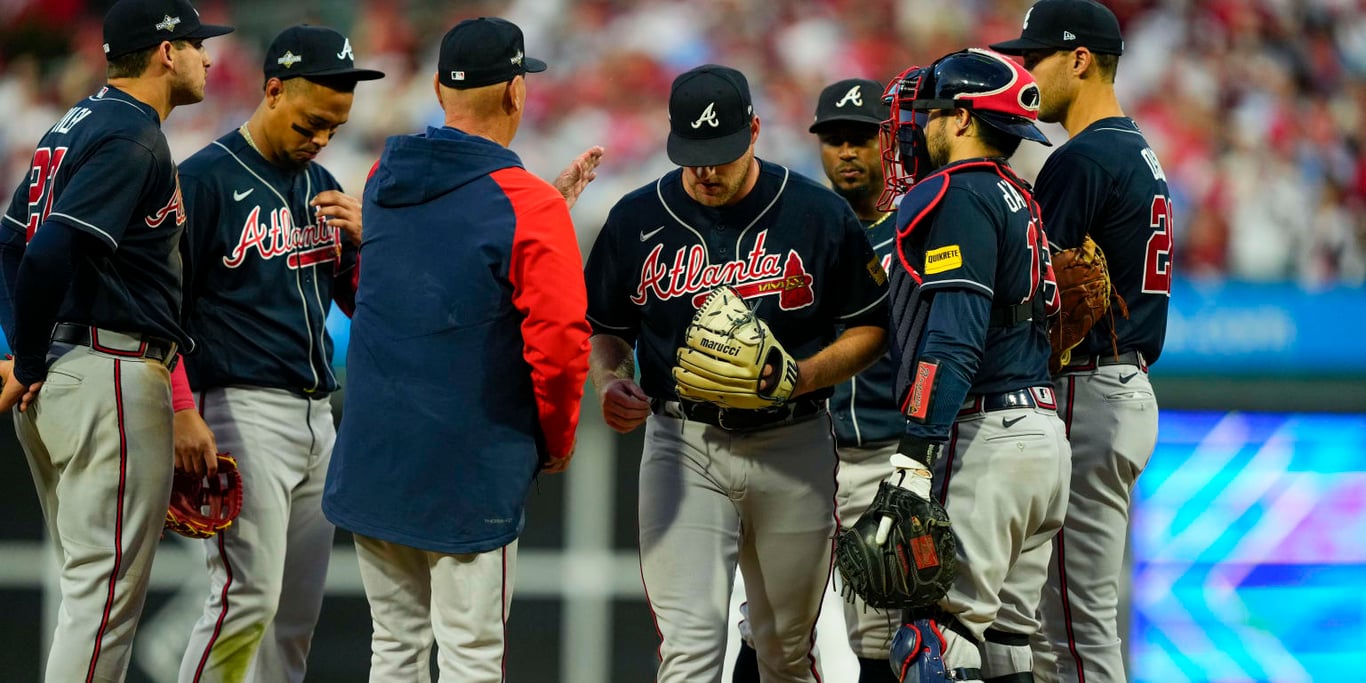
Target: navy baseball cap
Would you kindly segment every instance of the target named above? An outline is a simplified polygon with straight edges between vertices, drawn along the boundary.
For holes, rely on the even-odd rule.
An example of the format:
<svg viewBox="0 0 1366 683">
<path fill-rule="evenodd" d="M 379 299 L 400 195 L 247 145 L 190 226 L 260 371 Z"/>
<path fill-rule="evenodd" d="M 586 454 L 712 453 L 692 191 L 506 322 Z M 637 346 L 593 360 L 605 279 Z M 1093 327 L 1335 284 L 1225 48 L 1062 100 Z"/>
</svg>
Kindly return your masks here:
<svg viewBox="0 0 1366 683">
<path fill-rule="evenodd" d="M 202 24 L 198 13 L 188 0 L 118 0 L 105 14 L 103 28 L 103 49 L 107 59 L 114 59 L 136 51 L 154 47 L 165 41 L 202 39 L 223 35 L 233 31 L 234 27 Z"/>
<path fill-rule="evenodd" d="M 1116 16 L 1106 6 L 1091 0 L 1039 0 L 1026 14 L 1020 38 L 990 45 L 992 49 L 1004 54 L 1019 55 L 1031 50 L 1070 50 L 1077 47 L 1085 47 L 1096 53 L 1120 55 L 1124 52 L 1124 42 Z"/>
<path fill-rule="evenodd" d="M 809 132 L 816 133 L 827 123 L 840 122 L 849 122 L 879 126 L 890 117 L 890 108 L 883 100 L 884 87 L 875 81 L 867 79 L 845 79 L 827 86 L 819 95 L 814 121 L 809 128 Z"/>
<path fill-rule="evenodd" d="M 674 163 L 686 167 L 720 166 L 740 158 L 749 147 L 753 105 L 746 78 L 739 70 L 709 63 L 695 68 L 680 75 L 673 81 L 668 108 L 670 123 L 670 132 L 667 143 L 667 154 Z"/>
<path fill-rule="evenodd" d="M 272 42 L 266 52 L 263 71 L 266 79 L 275 78 L 286 80 L 296 77 L 317 77 L 344 78 L 358 81 L 384 78 L 384 73 L 376 70 L 355 68 L 353 51 L 348 38 L 333 29 L 319 26 L 299 25 L 285 29 Z"/>
<path fill-rule="evenodd" d="M 462 21 L 446 33 L 442 40 L 438 62 L 438 76 L 441 83 L 451 88 L 464 89 L 486 86 L 509 81 L 519 75 L 544 71 L 548 67 L 544 61 L 525 56 L 524 35 L 516 24 L 497 17 L 482 17 Z"/>
</svg>

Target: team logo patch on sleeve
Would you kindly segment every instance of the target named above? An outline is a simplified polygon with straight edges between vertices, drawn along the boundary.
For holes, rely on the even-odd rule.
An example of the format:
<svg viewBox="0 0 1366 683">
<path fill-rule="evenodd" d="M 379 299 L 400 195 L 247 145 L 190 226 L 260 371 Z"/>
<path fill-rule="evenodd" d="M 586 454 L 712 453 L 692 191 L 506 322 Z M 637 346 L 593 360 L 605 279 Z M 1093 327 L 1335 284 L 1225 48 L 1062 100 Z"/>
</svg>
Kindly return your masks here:
<svg viewBox="0 0 1366 683">
<path fill-rule="evenodd" d="M 886 282 L 887 278 L 886 270 L 880 260 L 876 256 L 865 265 L 870 275 L 876 284 L 880 286 Z"/>
<path fill-rule="evenodd" d="M 962 257 L 959 245 L 949 245 L 944 247 L 928 251 L 925 260 L 925 275 L 932 275 L 962 267 Z"/>
</svg>

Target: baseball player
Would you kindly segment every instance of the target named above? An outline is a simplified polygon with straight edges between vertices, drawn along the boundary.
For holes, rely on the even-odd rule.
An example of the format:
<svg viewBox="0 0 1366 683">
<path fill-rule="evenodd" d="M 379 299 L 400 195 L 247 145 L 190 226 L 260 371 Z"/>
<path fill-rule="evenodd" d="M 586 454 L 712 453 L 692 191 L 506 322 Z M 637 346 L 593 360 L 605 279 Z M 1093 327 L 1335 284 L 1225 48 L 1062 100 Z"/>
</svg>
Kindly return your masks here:
<svg viewBox="0 0 1366 683">
<path fill-rule="evenodd" d="M 527 104 L 528 74 L 546 70 L 546 63 L 525 55 L 523 31 L 510 21 L 487 17 L 462 21 L 444 35 L 433 80 L 445 125 L 422 134 L 390 137 L 365 192 L 365 254 L 351 334 L 345 410 L 323 500 L 327 517 L 354 534 L 360 571 L 373 621 L 370 681 L 430 681 L 433 644 L 442 681 L 496 683 L 505 679 L 507 620 L 515 582 L 518 538 L 524 526 L 524 501 L 538 472 L 562 472 L 572 457 L 587 365 L 589 330 L 579 251 L 569 209 L 593 176 L 602 148 L 586 151 L 551 185 L 529 173 L 508 146 L 517 133 Z"/>
<path fill-rule="evenodd" d="M 879 134 L 880 126 L 888 117 L 888 108 L 883 101 L 883 85 L 867 79 L 845 79 L 829 85 L 819 95 L 813 124 L 808 128 L 819 140 L 822 166 L 833 190 L 845 199 L 854 210 L 884 270 L 889 269 L 895 234 L 893 215 L 878 208 L 885 187 Z M 837 478 L 836 509 L 841 526 L 851 527 L 866 510 L 882 480 L 891 472 L 889 461 L 904 430 L 905 418 L 898 410 L 893 396 L 896 360 L 887 354 L 855 377 L 835 385 L 828 405 L 834 424 L 839 463 Z M 896 680 L 886 665 L 886 653 L 899 622 L 899 613 L 869 607 L 851 593 L 843 611 L 850 645 L 859 661 L 860 683 Z M 758 682 L 757 655 L 746 636 L 735 666 L 734 683 Z M 741 630 L 748 636 L 746 623 Z"/>
<path fill-rule="evenodd" d="M 335 434 L 329 394 L 338 387 L 330 363 L 333 347 L 324 323 L 333 300 L 347 314 L 352 310 L 361 227 L 360 205 L 314 160 L 348 118 L 357 81 L 381 78 L 382 72 L 355 68 L 350 39 L 327 27 L 296 26 L 279 33 L 265 53 L 264 98 L 248 121 L 190 157 L 181 166 L 182 185 L 190 218 L 182 245 L 186 266 L 186 315 L 188 331 L 201 345 L 185 362 L 204 420 L 216 436 L 218 448 L 236 458 L 245 491 L 238 521 L 204 543 L 210 580 L 203 612 L 193 629 L 181 667 L 180 681 L 302 681 L 312 633 L 320 609 L 334 529 L 321 513 L 321 495 Z"/>
<path fill-rule="evenodd" d="M 639 535 L 642 576 L 661 639 L 659 681 L 720 681 L 727 634 L 727 613 L 737 561 L 747 587 L 749 624 L 762 677 L 767 681 L 817 681 L 819 672 L 813 649 L 813 631 L 829 572 L 833 531 L 836 457 L 826 402 L 832 386 L 848 379 L 884 353 L 885 275 L 849 203 L 814 181 L 753 156 L 759 129 L 745 76 L 729 67 L 705 64 L 674 80 L 669 101 L 669 158 L 682 167 L 625 196 L 614 206 L 593 247 L 586 268 L 594 346 L 590 370 L 607 424 L 622 433 L 647 424 L 640 474 Z M 767 409 L 723 408 L 711 403 L 680 400 L 672 371 L 689 322 L 714 287 L 731 284 L 797 362 L 793 400 Z M 636 384 L 633 349 L 640 359 L 640 383 Z"/>
<path fill-rule="evenodd" d="M 1045 579 L 1052 538 L 1064 519 L 1070 466 L 1068 447 L 1046 368 L 1050 351 L 1045 316 L 1057 305 L 1046 241 L 1029 188 L 1005 162 L 1025 139 L 1048 144 L 1035 125 L 1039 87 L 1017 63 L 991 51 L 971 49 L 946 55 L 929 67 L 910 69 L 891 85 L 893 138 L 899 142 L 899 164 L 887 170 L 888 182 L 900 189 L 913 180 L 898 209 L 897 241 L 891 279 L 893 348 L 900 361 L 896 401 L 909 421 L 892 463 L 898 469 L 889 480 L 923 498 L 935 495 L 947 510 L 958 537 L 959 575 L 937 608 L 908 612 L 892 647 L 892 666 L 903 681 L 1020 680 L 1012 675 L 1030 670 L 1027 644 L 1038 594 Z M 1002 593 L 1018 597 L 1021 614 L 1005 614 L 1015 603 L 1002 604 Z M 1025 645 L 1023 659 L 1011 659 L 1017 645 Z"/>
<path fill-rule="evenodd" d="M 29 170 L 0 222 L 0 262 L 5 288 L 0 318 L 16 361 L 0 395 L 0 410 L 14 407 L 15 429 L 29 463 L 51 540 L 58 553 L 62 600 L 46 668 L 46 681 L 123 681 L 169 499 L 173 457 L 173 419 L 169 368 L 186 336 L 181 329 L 181 264 L 177 247 L 186 217 L 175 167 L 160 125 L 175 107 L 201 102 L 211 61 L 202 41 L 233 29 L 202 24 L 188 0 L 120 0 L 106 13 L 103 28 L 108 84 L 67 111 L 38 141 Z"/>
<path fill-rule="evenodd" d="M 1088 233 L 1106 256 L 1113 286 L 1127 306 L 1128 316 L 1114 313 L 1101 319 L 1072 353 L 1070 362 L 1054 379 L 1073 452 L 1070 502 L 1064 527 L 1057 535 L 1051 568 L 1042 601 L 1043 633 L 1051 647 L 1036 647 L 1036 676 L 1045 681 L 1126 681 L 1117 621 L 1119 581 L 1127 538 L 1129 504 L 1133 487 L 1156 446 L 1158 407 L 1146 371 L 1163 350 L 1172 275 L 1173 216 L 1171 194 L 1160 163 L 1135 122 L 1124 115 L 1113 89 L 1116 69 L 1124 44 L 1115 16 L 1101 4 L 1082 0 L 1042 0 L 1031 9 L 1021 37 L 994 47 L 1021 56 L 1041 87 L 1040 120 L 1061 123 L 1072 137 L 1048 158 L 1037 179 L 1037 195 L 1051 246 L 1055 249 L 1077 247 Z"/>
</svg>

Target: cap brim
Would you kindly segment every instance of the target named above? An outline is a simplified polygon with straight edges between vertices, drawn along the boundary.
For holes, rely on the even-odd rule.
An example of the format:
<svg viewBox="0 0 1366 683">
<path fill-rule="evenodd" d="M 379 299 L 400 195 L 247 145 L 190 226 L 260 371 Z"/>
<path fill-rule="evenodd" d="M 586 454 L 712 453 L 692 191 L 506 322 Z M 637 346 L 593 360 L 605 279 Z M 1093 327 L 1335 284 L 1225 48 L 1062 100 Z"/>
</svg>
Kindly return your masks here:
<svg viewBox="0 0 1366 683">
<path fill-rule="evenodd" d="M 720 166 L 734 161 L 744 155 L 749 146 L 751 138 L 751 129 L 749 125 L 735 132 L 718 138 L 702 139 L 689 139 L 670 132 L 667 143 L 667 153 L 671 161 L 680 166 L 693 167 Z"/>
<path fill-rule="evenodd" d="M 1050 44 L 1028 38 L 1023 37 L 1012 40 L 989 45 L 992 50 L 1007 55 L 1022 55 L 1025 51 L 1051 49 L 1062 49 Z"/>
<path fill-rule="evenodd" d="M 810 125 L 807 132 L 814 133 L 818 133 L 820 129 L 832 124 L 844 122 L 864 124 L 876 126 L 879 126 L 887 119 L 883 118 L 875 118 L 870 116 L 852 115 L 838 115 L 819 120 Z"/>
<path fill-rule="evenodd" d="M 523 67 L 526 72 L 533 73 L 544 72 L 547 68 L 547 63 L 538 59 L 528 57 L 524 57 L 523 62 Z"/>
<path fill-rule="evenodd" d="M 201 24 L 198 28 L 185 35 L 184 38 L 189 39 L 204 39 L 224 35 L 235 31 L 235 27 L 218 25 Z"/>
<path fill-rule="evenodd" d="M 1052 146 L 1051 142 L 1037 127 L 1034 123 L 1011 116 L 999 115 L 995 112 L 974 111 L 972 112 L 988 124 L 997 129 L 1020 138 L 1037 142 L 1046 146 Z"/>
<path fill-rule="evenodd" d="M 345 78 L 360 81 L 377 80 L 385 77 L 385 73 L 377 70 L 351 68 L 347 67 L 321 71 L 295 74 L 299 77 L 310 78 L 318 77 L 333 78 Z"/>
</svg>

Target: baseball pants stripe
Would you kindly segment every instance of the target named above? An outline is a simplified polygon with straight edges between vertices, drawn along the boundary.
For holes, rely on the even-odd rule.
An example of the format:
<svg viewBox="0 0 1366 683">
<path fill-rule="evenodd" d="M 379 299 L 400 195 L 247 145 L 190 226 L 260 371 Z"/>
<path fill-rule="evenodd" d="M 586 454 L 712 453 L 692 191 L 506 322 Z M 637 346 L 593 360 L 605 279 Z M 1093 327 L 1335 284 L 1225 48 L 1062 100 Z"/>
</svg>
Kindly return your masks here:
<svg viewBox="0 0 1366 683">
<path fill-rule="evenodd" d="M 192 679 L 193 683 L 200 683 L 202 676 L 210 655 L 221 634 L 223 625 L 231 609 L 229 598 L 230 592 L 234 582 L 234 575 L 233 568 L 226 551 L 224 537 L 220 535 L 213 539 L 217 542 L 219 555 L 223 560 L 225 580 L 219 594 L 219 603 L 221 607 L 211 636 L 203 649 Z"/>
<path fill-rule="evenodd" d="M 115 404 L 119 439 L 119 470 L 116 520 L 114 530 L 114 556 L 113 567 L 108 580 L 107 596 L 99 628 L 96 633 L 93 652 L 86 678 L 87 683 L 95 679 L 102 641 L 114 605 L 117 588 L 117 581 L 123 561 L 122 552 L 123 513 L 127 480 L 127 450 L 128 440 L 125 422 L 121 374 L 121 361 L 116 360 L 113 367 Z"/>
</svg>

